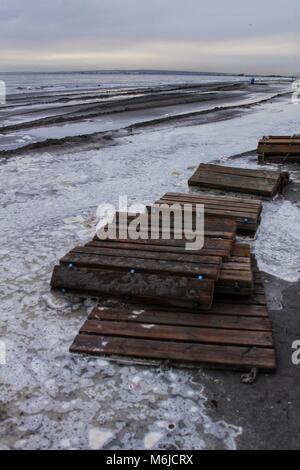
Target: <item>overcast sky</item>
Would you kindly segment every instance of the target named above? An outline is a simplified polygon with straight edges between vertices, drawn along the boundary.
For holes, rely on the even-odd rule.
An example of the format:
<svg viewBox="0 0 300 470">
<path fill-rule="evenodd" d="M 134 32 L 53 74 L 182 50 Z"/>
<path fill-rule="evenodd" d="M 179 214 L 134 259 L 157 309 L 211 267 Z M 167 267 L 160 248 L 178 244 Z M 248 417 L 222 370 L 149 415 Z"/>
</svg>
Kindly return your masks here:
<svg viewBox="0 0 300 470">
<path fill-rule="evenodd" d="M 0 71 L 31 71 L 141 68 L 248 73 L 300 74 L 300 0 L 0 0 Z"/>
</svg>

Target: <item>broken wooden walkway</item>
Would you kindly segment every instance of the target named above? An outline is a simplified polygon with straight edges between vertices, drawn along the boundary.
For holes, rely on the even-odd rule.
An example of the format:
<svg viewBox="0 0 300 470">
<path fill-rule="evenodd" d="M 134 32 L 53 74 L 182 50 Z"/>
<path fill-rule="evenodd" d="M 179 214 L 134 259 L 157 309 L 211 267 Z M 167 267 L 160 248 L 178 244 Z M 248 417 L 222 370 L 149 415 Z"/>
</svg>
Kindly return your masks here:
<svg viewBox="0 0 300 470">
<path fill-rule="evenodd" d="M 255 234 L 260 223 L 263 202 L 256 199 L 199 194 L 167 193 L 146 210 L 144 214 L 138 216 L 138 239 L 132 239 L 127 232 L 129 228 L 137 223 L 136 216 L 117 212 L 112 223 L 104 227 L 104 231 L 111 230 L 116 234 L 100 240 L 97 236 L 83 246 L 77 246 L 60 259 L 59 265 L 55 266 L 51 281 L 52 288 L 71 293 L 108 299 L 115 298 L 121 300 L 118 308 L 95 308 L 79 332 L 70 348 L 70 352 L 109 357 L 118 361 L 127 360 L 154 362 L 159 365 L 166 361 L 173 365 L 196 366 L 207 366 L 242 370 L 257 369 L 271 371 L 276 370 L 276 360 L 271 325 L 262 280 L 248 244 L 236 242 L 236 234 Z M 288 173 L 228 168 L 215 165 L 201 165 L 189 182 L 206 187 L 244 192 L 271 197 L 281 190 L 288 181 Z M 163 211 L 174 205 L 185 206 L 192 218 L 190 233 L 197 231 L 203 235 L 203 248 L 195 250 L 187 249 L 188 235 L 182 224 L 184 218 L 180 210 L 180 217 L 171 216 L 168 231 L 163 223 Z M 197 204 L 204 206 L 204 226 L 197 227 Z"/>
<path fill-rule="evenodd" d="M 189 180 L 189 185 L 198 187 L 200 189 L 210 189 L 235 192 L 251 194 L 262 197 L 271 198 L 282 191 L 284 187 L 288 184 L 289 178 L 288 172 L 261 170 L 238 168 L 209 164 L 200 164 L 193 176 Z"/>
<path fill-rule="evenodd" d="M 257 150 L 258 156 L 259 161 L 263 162 L 286 163 L 300 163 L 300 135 L 295 136 L 266 136 L 262 138 L 259 142 Z"/>
</svg>

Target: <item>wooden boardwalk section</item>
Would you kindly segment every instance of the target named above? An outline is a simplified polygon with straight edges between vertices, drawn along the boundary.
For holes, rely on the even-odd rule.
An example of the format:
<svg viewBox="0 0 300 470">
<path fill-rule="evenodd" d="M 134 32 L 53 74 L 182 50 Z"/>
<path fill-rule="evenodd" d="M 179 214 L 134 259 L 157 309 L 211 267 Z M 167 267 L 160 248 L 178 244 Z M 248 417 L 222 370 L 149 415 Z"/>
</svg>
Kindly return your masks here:
<svg viewBox="0 0 300 470">
<path fill-rule="evenodd" d="M 197 312 L 184 309 L 151 309 L 142 307 L 121 307 L 117 309 L 104 308 L 94 309 L 82 326 L 70 349 L 72 353 L 77 353 L 108 357 L 118 360 L 125 358 L 167 361 L 174 365 L 205 366 L 212 366 L 218 368 L 228 368 L 241 370 L 254 368 L 273 372 L 276 368 L 276 358 L 273 341 L 271 323 L 265 301 L 263 287 L 258 276 L 256 280 L 254 293 L 244 300 L 240 298 L 234 303 L 225 298 L 216 299 L 211 309 Z"/>
<path fill-rule="evenodd" d="M 263 162 L 286 163 L 300 163 L 300 135 L 295 136 L 266 136 L 262 138 L 259 142 L 257 150 L 258 156 L 259 161 Z"/>
<path fill-rule="evenodd" d="M 237 197 L 217 196 L 206 194 L 205 195 L 199 194 L 196 195 L 188 193 L 176 193 L 168 192 L 156 201 L 156 204 L 165 204 L 169 205 L 178 204 L 204 204 L 206 215 L 212 215 L 224 218 L 225 217 L 231 217 L 237 222 L 237 232 L 243 234 L 255 234 L 260 223 L 262 210 L 262 201 L 249 199 L 250 200 L 241 199 Z"/>
<path fill-rule="evenodd" d="M 95 308 L 84 323 L 70 348 L 71 353 L 89 354 L 106 357 L 119 361 L 141 362 L 160 365 L 166 361 L 175 366 L 227 368 L 235 370 L 248 370 L 253 368 L 270 372 L 276 370 L 276 356 L 274 347 L 271 322 L 267 306 L 262 278 L 248 244 L 237 242 L 236 234 L 254 235 L 259 227 L 262 211 L 262 202 L 256 199 L 203 194 L 186 194 L 169 192 L 138 216 L 137 240 L 130 237 L 129 230 L 137 221 L 135 215 L 117 212 L 113 221 L 103 229 L 112 231 L 104 240 L 96 236 L 83 246 L 77 246 L 61 258 L 52 275 L 51 287 L 62 291 L 88 296 L 120 300 L 119 306 L 115 308 Z M 239 191 L 271 197 L 281 190 L 289 180 L 289 173 L 230 168 L 213 165 L 200 165 L 190 183 L 210 188 Z M 184 215 L 179 211 L 180 217 L 171 216 L 169 228 L 164 225 L 164 210 L 168 213 L 171 205 L 188 211 L 192 221 L 189 234 L 183 228 Z M 197 230 L 203 237 L 203 247 L 196 250 L 188 249 L 189 235 Z M 204 209 L 204 225 L 198 228 L 197 205 Z"/>
<path fill-rule="evenodd" d="M 235 192 L 251 194 L 262 197 L 271 198 L 282 191 L 289 180 L 289 175 L 287 172 L 247 169 L 208 164 L 200 164 L 194 175 L 190 178 L 188 182 L 190 186 L 195 186 L 201 189 L 210 189 Z"/>
</svg>

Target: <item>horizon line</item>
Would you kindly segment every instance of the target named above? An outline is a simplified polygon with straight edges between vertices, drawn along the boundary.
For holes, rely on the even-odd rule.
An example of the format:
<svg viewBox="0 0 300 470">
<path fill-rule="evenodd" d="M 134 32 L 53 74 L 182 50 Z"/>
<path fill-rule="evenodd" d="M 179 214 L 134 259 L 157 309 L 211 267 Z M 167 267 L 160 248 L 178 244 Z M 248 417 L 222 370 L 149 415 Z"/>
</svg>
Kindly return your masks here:
<svg viewBox="0 0 300 470">
<path fill-rule="evenodd" d="M 275 74 L 258 74 L 254 73 L 232 72 L 233 73 L 225 72 L 197 71 L 184 70 L 160 69 L 119 69 L 100 69 L 68 70 L 43 70 L 35 71 L 31 70 L 13 71 L 0 71 L 0 74 L 66 74 L 70 73 L 77 74 L 85 74 L 92 73 L 96 74 L 123 73 L 134 74 L 132 73 L 149 74 L 167 74 L 190 75 L 209 75 L 232 76 L 249 77 L 253 76 L 260 77 L 269 77 L 288 78 L 292 78 L 295 76 L 293 74 L 289 75 Z"/>
</svg>

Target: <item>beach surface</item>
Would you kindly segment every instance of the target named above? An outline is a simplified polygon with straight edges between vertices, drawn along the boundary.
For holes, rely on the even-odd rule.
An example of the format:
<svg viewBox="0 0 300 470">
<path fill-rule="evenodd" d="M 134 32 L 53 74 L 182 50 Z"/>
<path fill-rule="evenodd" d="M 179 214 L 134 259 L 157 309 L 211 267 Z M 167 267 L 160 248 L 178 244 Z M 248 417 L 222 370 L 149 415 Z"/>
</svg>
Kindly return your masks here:
<svg viewBox="0 0 300 470">
<path fill-rule="evenodd" d="M 188 192 L 187 181 L 200 162 L 218 163 L 249 168 L 258 167 L 255 149 L 260 136 L 272 134 L 299 134 L 300 115 L 298 106 L 291 102 L 291 83 L 283 80 L 262 80 L 251 86 L 248 81 L 214 76 L 214 80 L 168 83 L 142 81 L 129 87 L 122 83 L 110 88 L 86 83 L 78 89 L 73 84 L 65 89 L 57 84 L 39 90 L 13 86 L 9 91 L 6 105 L 0 107 L 0 139 L 1 243 L 0 247 L 1 341 L 6 351 L 5 363 L 0 365 L 0 448 L 23 449 L 298 449 L 300 445 L 298 425 L 300 417 L 300 366 L 292 365 L 292 342 L 300 339 L 299 306 L 300 298 L 300 171 L 296 165 L 283 165 L 291 174 L 292 182 L 276 201 L 265 201 L 261 226 L 255 239 L 250 242 L 264 276 L 269 308 L 273 320 L 279 371 L 270 375 L 260 374 L 252 385 L 244 385 L 238 372 L 147 367 L 132 364 L 120 365 L 103 358 L 72 355 L 68 350 L 83 321 L 94 306 L 114 305 L 114 301 L 87 299 L 50 292 L 50 281 L 52 270 L 58 259 L 74 246 L 86 242 L 93 236 L 97 222 L 97 207 L 103 203 L 117 204 L 119 196 L 127 196 L 129 204 L 151 203 L 167 191 Z"/>
</svg>

